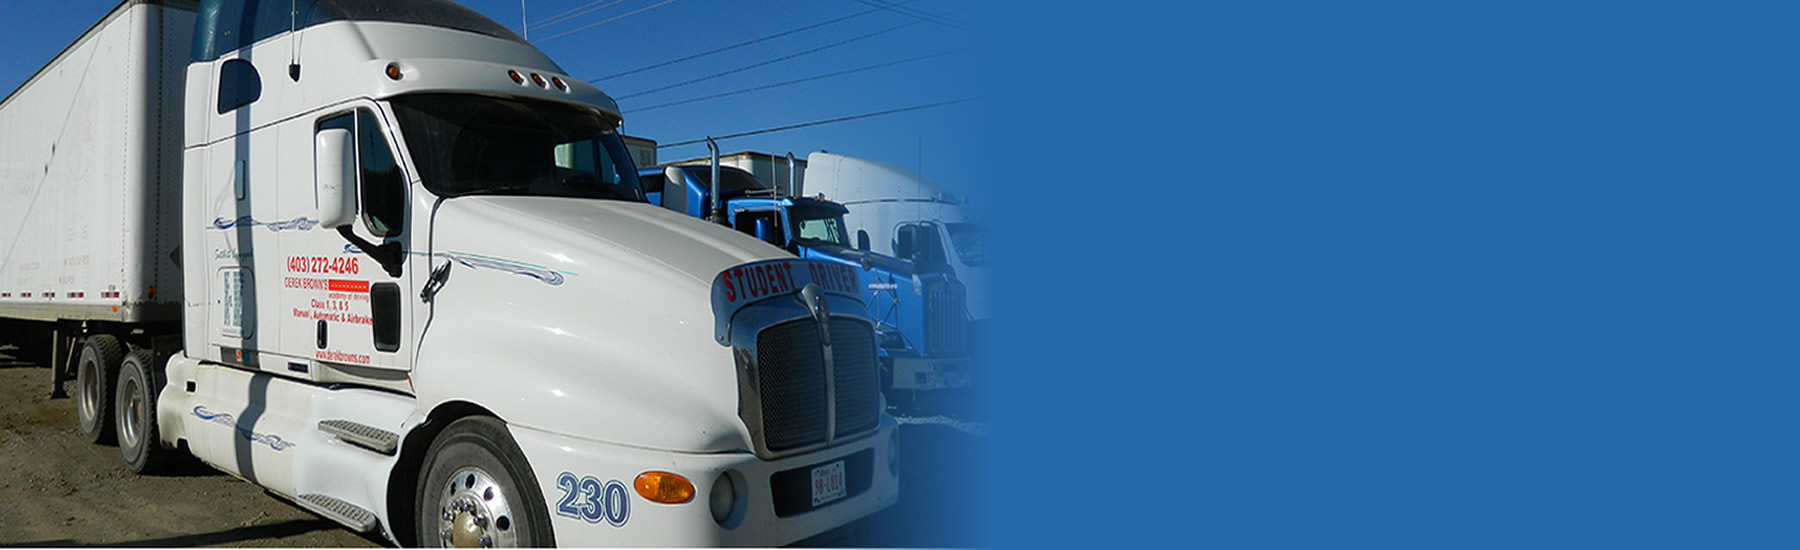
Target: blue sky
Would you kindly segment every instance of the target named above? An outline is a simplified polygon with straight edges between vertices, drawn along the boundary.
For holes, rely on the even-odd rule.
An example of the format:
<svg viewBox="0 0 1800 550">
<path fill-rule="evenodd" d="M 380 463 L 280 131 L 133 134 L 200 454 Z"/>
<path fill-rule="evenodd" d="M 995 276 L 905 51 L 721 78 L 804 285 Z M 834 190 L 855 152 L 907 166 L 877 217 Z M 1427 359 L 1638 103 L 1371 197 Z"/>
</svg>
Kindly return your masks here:
<svg viewBox="0 0 1800 550">
<path fill-rule="evenodd" d="M 625 132 L 669 143 L 967 98 L 973 102 L 723 141 L 724 152 L 757 151 L 800 156 L 822 150 L 876 160 L 914 170 L 953 189 L 970 193 L 985 140 L 979 122 L 988 100 L 982 96 L 979 10 L 951 0 L 674 0 L 525 0 L 523 19 L 519 0 L 462 0 L 464 4 L 519 32 L 525 20 L 535 25 L 528 37 L 575 77 L 591 81 L 616 98 L 773 60 L 840 42 L 854 41 L 699 83 L 619 100 L 626 117 Z M 118 0 L 70 0 L 34 2 L 0 1 L 0 26 L 29 31 L 0 33 L 0 90 L 11 91 L 112 8 Z M 612 79 L 595 79 L 871 10 L 869 14 L 693 60 Z M 938 54 L 952 53 L 818 80 L 683 105 L 642 110 L 656 105 Z M 662 149 L 659 158 L 669 160 L 705 156 L 704 144 Z M 554 22 L 551 18 L 572 11 L 584 11 Z M 873 5 L 897 3 L 899 9 L 880 9 Z"/>
</svg>

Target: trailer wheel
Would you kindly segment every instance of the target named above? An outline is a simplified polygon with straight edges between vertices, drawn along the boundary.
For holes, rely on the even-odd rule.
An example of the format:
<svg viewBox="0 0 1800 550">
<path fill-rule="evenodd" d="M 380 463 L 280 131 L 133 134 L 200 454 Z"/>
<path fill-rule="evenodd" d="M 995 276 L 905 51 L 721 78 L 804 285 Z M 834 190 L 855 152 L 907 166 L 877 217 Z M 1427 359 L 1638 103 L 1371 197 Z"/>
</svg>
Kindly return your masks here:
<svg viewBox="0 0 1800 550">
<path fill-rule="evenodd" d="M 160 468 L 170 452 L 161 445 L 156 409 L 156 401 L 162 387 L 154 375 L 154 355 L 147 350 L 135 350 L 127 355 L 121 367 L 117 388 L 116 412 L 117 442 L 127 466 L 135 473 L 150 473 Z"/>
<path fill-rule="evenodd" d="M 555 545 L 549 522 L 548 508 L 525 458 L 500 421 L 490 417 L 472 416 L 456 420 L 447 427 L 432 444 L 425 458 L 426 467 L 417 487 L 416 543 L 423 547 L 479 546 L 484 547 L 546 547 Z"/>
<path fill-rule="evenodd" d="M 109 444 L 114 442 L 113 402 L 116 376 L 123 356 L 123 346 L 115 337 L 108 335 L 95 335 L 86 339 L 78 359 L 76 378 L 77 419 L 84 438 L 94 443 Z"/>
</svg>

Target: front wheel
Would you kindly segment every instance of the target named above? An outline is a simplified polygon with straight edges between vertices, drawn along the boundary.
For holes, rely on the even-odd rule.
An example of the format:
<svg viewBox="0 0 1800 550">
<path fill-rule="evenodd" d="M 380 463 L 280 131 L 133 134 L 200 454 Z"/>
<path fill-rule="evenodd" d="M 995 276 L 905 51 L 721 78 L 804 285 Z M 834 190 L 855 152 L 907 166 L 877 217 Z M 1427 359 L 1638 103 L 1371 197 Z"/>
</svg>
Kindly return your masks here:
<svg viewBox="0 0 1800 550">
<path fill-rule="evenodd" d="M 477 416 L 459 419 L 449 425 L 433 443 L 425 458 L 426 467 L 417 485 L 418 504 L 417 545 L 427 547 L 546 547 L 555 545 L 546 504 L 527 462 L 503 424 L 497 419 Z"/>
</svg>

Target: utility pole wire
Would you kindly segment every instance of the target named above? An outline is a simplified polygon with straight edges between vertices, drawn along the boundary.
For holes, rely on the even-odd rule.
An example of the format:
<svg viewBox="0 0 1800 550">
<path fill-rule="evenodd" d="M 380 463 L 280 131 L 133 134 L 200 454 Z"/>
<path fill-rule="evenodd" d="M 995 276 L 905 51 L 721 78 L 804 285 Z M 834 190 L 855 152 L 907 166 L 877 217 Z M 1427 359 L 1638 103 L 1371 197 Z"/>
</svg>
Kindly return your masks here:
<svg viewBox="0 0 1800 550">
<path fill-rule="evenodd" d="M 940 102 L 849 116 L 752 131 L 712 137 L 715 141 L 783 131 L 861 119 L 885 115 L 950 105 L 979 99 L 977 96 Z M 702 143 L 706 142 L 706 138 L 658 145 L 658 149 Z"/>
<path fill-rule="evenodd" d="M 669 4 L 677 0 L 664 0 L 664 1 L 630 12 L 568 31 L 535 41 L 532 43 L 541 43 L 613 22 L 645 12 L 655 8 Z"/>
<path fill-rule="evenodd" d="M 964 52 L 968 49 L 959 49 L 905 59 L 793 80 L 711 95 L 644 107 L 629 109 L 633 113 L 640 113 L 646 111 L 742 94 L 850 74 L 896 65 Z"/>
<path fill-rule="evenodd" d="M 925 21 L 914 21 L 896 26 L 792 54 L 686 81 L 625 95 L 615 96 L 616 100 L 626 99 L 686 86 L 726 76 L 829 49 L 845 45 L 876 36 L 920 24 Z"/>
<path fill-rule="evenodd" d="M 960 30 L 969 31 L 969 28 L 945 17 L 931 14 L 917 9 L 901 7 L 903 3 L 895 3 L 882 0 L 857 0 L 858 2 L 915 18 L 924 20 Z"/>
<path fill-rule="evenodd" d="M 597 0 L 578 7 L 547 18 L 536 23 L 532 26 L 539 28 L 560 23 L 577 16 L 582 15 L 603 9 L 622 2 L 625 0 Z"/>
<path fill-rule="evenodd" d="M 654 64 L 590 80 L 588 82 L 595 83 L 695 59 L 785 36 L 863 16 L 884 10 L 878 9 L 873 9 L 773 34 L 704 52 L 672 60 Z M 913 2 L 918 0 L 906 0 L 893 5 L 898 6 Z"/>
</svg>

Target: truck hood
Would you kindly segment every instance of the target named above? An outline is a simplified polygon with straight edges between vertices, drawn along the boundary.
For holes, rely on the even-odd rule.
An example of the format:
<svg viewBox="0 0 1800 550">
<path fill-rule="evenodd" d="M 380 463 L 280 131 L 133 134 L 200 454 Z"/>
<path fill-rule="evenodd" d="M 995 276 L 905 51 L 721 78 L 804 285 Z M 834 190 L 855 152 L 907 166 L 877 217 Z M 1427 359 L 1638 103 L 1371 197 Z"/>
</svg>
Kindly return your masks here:
<svg viewBox="0 0 1800 550">
<path fill-rule="evenodd" d="M 414 261 L 413 281 L 422 286 L 428 270 L 421 264 L 450 265 L 450 274 L 432 303 L 415 372 L 447 371 L 429 376 L 414 376 L 416 393 L 429 404 L 463 401 L 480 404 L 510 423 L 574 437 L 686 452 L 719 452 L 750 449 L 749 434 L 738 415 L 738 383 L 731 351 L 713 340 L 712 279 L 726 268 L 754 261 L 790 257 L 785 251 L 731 230 L 647 204 L 561 198 L 484 196 L 448 199 L 438 203 L 426 238 L 415 238 L 415 249 L 431 253 Z"/>
<path fill-rule="evenodd" d="M 664 271 L 663 275 L 681 274 L 704 285 L 725 268 L 749 262 L 786 256 L 783 250 L 721 226 L 646 204 L 620 201 L 537 197 L 474 196 L 445 200 L 436 215 L 438 237 L 464 234 L 457 229 L 477 229 L 488 235 L 505 234 L 517 242 L 493 243 L 512 251 L 525 253 L 524 261 L 539 261 L 551 268 L 581 270 L 601 265 L 612 267 L 621 261 L 640 269 Z M 581 251 L 595 256 L 584 262 L 568 253 Z M 609 264 L 591 263 L 605 258 Z M 451 251 L 441 245 L 438 250 Z"/>
</svg>

